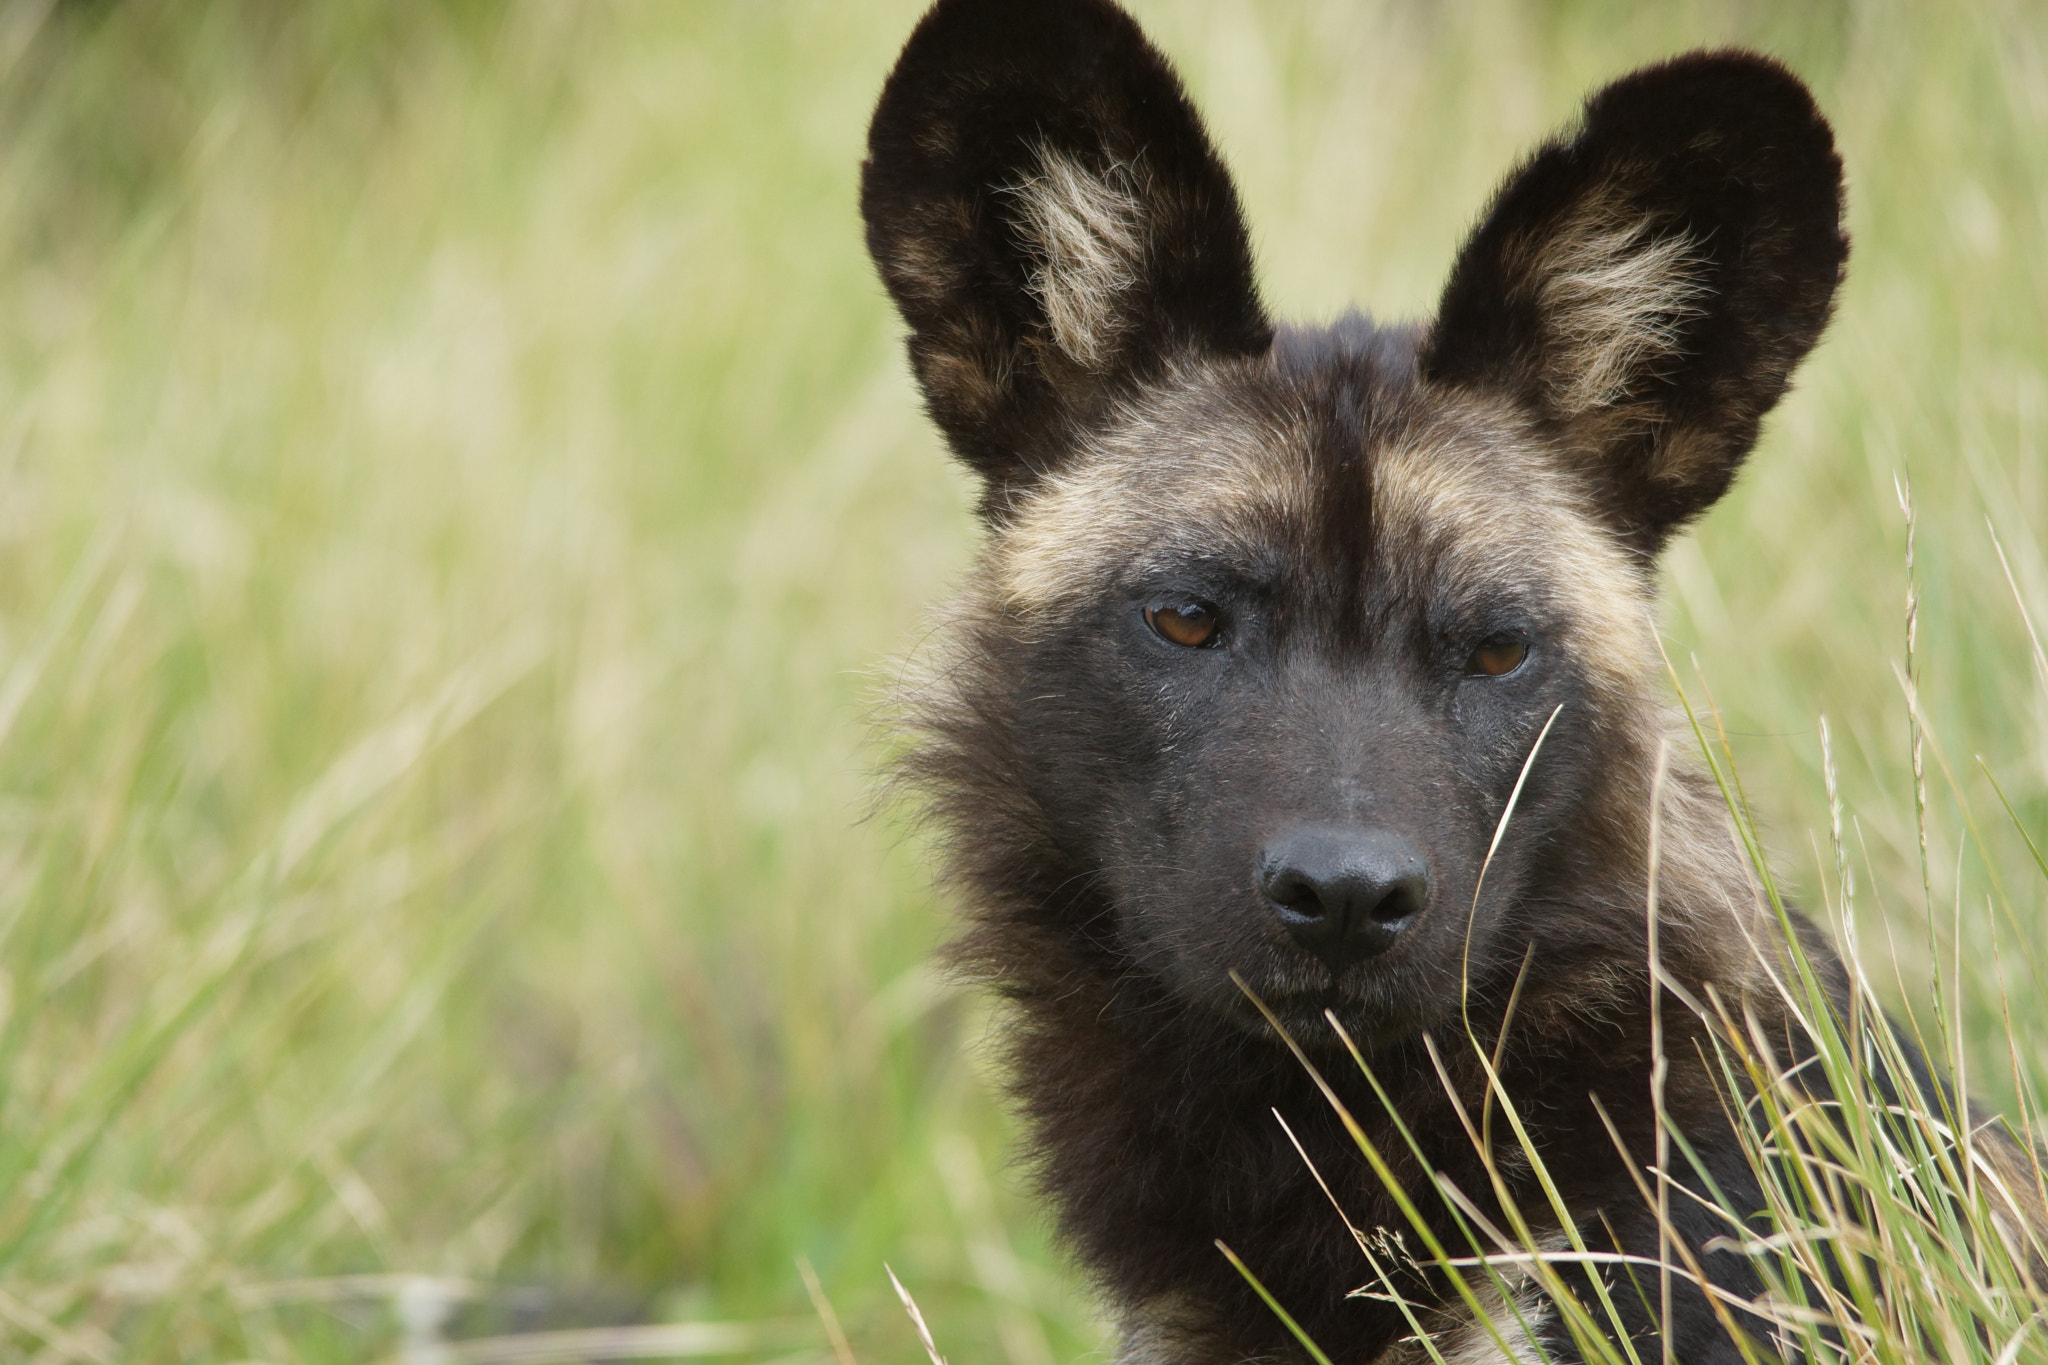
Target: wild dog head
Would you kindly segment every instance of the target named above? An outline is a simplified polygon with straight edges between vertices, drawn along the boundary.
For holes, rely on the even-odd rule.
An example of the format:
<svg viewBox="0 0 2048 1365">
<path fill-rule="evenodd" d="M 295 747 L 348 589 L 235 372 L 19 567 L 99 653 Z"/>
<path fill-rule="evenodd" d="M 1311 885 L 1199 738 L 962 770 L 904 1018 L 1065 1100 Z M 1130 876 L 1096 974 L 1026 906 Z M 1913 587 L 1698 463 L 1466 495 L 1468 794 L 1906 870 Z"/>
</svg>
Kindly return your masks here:
<svg viewBox="0 0 2048 1365">
<path fill-rule="evenodd" d="M 1642 914 L 1612 890 L 1641 830 L 1663 707 L 1652 619 L 1654 557 L 1669 537 L 1723 494 L 1828 315 L 1845 258 L 1839 165 L 1829 131 L 1800 82 L 1770 60 L 1743 52 L 1697 53 L 1631 74 L 1591 97 L 1580 123 L 1513 171 L 1458 257 L 1434 321 L 1384 328 L 1355 315 L 1328 329 L 1276 329 L 1261 303 L 1235 190 L 1177 79 L 1125 13 L 1106 0 L 940 0 L 915 31 L 879 102 L 861 192 L 870 250 L 909 329 L 909 354 L 935 423 L 982 483 L 987 550 L 925 697 L 920 758 L 981 913 L 1011 937 L 999 972 L 1028 976 L 1030 959 L 1092 966 L 1217 1017 L 1256 1020 L 1233 975 L 1295 1021 L 1329 1009 L 1369 1039 L 1404 1035 L 1455 1009 L 1464 989 L 1518 968 L 1534 939 L 1554 955 L 1611 950 L 1613 917 Z"/>
</svg>

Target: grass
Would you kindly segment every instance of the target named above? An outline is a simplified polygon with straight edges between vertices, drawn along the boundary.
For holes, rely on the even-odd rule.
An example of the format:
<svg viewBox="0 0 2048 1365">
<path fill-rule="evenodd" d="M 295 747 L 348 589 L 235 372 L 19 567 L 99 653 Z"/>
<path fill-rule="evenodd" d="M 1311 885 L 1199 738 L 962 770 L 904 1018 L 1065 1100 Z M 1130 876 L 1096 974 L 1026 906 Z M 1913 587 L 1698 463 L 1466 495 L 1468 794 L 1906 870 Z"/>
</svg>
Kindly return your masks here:
<svg viewBox="0 0 2048 1365">
<path fill-rule="evenodd" d="M 0 1341 L 40 1360 L 344 1361 L 391 1355 L 442 1311 L 458 1336 L 648 1325 L 608 1346 L 804 1363 L 833 1355 L 796 1265 L 805 1257 L 863 1361 L 915 1359 L 921 1349 L 881 1266 L 894 1265 L 951 1359 L 1045 1365 L 1101 1348 L 1104 1333 L 1022 1192 L 976 1039 L 987 1018 L 923 967 L 944 926 L 916 846 L 864 811 L 874 759 L 867 699 L 973 550 L 967 491 L 920 420 L 851 207 L 865 114 L 917 4 L 547 4 L 20 0 L 0 12 Z M 1838 320 L 1730 501 L 1672 555 L 1667 637 L 1688 690 L 1710 689 L 1787 889 L 1852 919 L 1882 997 L 1950 1030 L 1973 1091 L 2003 1107 L 2048 1075 L 2042 876 L 2026 845 L 2048 826 L 2048 693 L 2020 610 L 2048 611 L 2048 46 L 2048 12 L 2033 4 L 1379 4 L 1154 0 L 1140 13 L 1180 63 L 1242 179 L 1274 304 L 1292 316 L 1426 309 L 1462 231 L 1503 169 L 1603 77 L 1685 47 L 1740 40 L 1778 52 L 1816 83 L 1849 162 L 1856 254 Z M 1905 527 L 1893 479 L 1913 488 L 1928 842 L 1923 873 L 1904 688 Z M 1843 814 L 1838 858 L 1817 718 L 1825 711 Z M 588 1338 L 551 1338 L 556 1359 L 590 1355 Z"/>
</svg>

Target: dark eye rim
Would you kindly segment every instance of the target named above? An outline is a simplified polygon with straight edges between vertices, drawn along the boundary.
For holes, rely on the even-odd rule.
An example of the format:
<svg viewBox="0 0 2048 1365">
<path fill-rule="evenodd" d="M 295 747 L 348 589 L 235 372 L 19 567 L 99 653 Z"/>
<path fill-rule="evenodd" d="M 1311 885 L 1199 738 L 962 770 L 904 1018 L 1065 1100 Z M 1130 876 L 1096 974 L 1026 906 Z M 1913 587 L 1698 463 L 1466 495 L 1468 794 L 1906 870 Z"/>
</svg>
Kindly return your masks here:
<svg viewBox="0 0 2048 1365">
<path fill-rule="evenodd" d="M 1462 670 L 1463 677 L 1491 680 L 1505 679 L 1523 672 L 1536 652 L 1534 643 L 1519 635 L 1501 634 L 1488 637 L 1474 644 L 1468 652 Z M 1506 669 L 1496 672 L 1477 666 L 1478 657 L 1483 651 L 1515 647 L 1521 651 L 1514 663 Z"/>
<path fill-rule="evenodd" d="M 1216 648 L 1222 637 L 1222 612 L 1216 604 L 1205 599 L 1189 598 L 1180 600 L 1164 599 L 1152 602 L 1141 608 L 1141 616 L 1147 628 L 1156 638 L 1177 649 L 1195 650 Z M 1162 628 L 1157 618 L 1163 612 L 1183 615 L 1192 612 L 1206 617 L 1208 627 L 1201 639 L 1192 642 L 1175 639 Z"/>
</svg>

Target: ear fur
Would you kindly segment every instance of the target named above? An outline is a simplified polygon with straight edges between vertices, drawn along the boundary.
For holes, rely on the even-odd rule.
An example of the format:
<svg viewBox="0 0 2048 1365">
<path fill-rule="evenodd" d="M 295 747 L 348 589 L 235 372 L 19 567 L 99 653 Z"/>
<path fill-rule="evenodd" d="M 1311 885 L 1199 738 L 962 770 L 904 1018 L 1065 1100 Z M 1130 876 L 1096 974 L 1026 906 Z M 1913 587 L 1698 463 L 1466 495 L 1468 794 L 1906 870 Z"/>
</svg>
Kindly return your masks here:
<svg viewBox="0 0 2048 1365">
<path fill-rule="evenodd" d="M 1592 96 L 1577 132 L 1546 144 L 1510 176 L 1456 263 L 1422 355 L 1422 372 L 1430 381 L 1508 394 L 1559 436 L 1613 527 L 1647 555 L 1724 493 L 1789 379 L 1828 321 L 1849 246 L 1841 225 L 1842 171 L 1830 130 L 1801 81 L 1772 60 L 1750 52 L 1696 53 L 1628 75 Z"/>
<path fill-rule="evenodd" d="M 887 82 L 872 122 L 860 196 L 869 249 L 910 331 L 908 350 L 932 415 L 960 457 L 988 481 L 985 510 L 1051 467 L 1116 397 L 1181 354 L 1260 354 L 1272 336 L 1253 281 L 1250 247 L 1233 186 L 1173 72 L 1127 14 L 1108 0 L 940 0 L 918 25 Z"/>
</svg>

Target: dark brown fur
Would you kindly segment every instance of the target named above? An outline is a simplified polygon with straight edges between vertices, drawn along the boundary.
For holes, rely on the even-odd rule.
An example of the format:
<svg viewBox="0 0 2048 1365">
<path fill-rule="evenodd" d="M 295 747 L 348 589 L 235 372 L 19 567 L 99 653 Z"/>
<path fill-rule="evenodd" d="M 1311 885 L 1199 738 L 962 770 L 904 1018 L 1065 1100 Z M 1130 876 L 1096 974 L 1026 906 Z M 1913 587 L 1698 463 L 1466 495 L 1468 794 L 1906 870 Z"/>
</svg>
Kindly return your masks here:
<svg viewBox="0 0 2048 1365">
<path fill-rule="evenodd" d="M 910 329 L 909 351 L 935 421 L 983 483 L 988 549 L 910 706 L 918 743 L 907 767 L 940 823 L 968 921 L 952 958 L 1011 1002 L 1004 1034 L 1040 1180 L 1071 1243 L 1124 1317 L 1130 1365 L 1298 1359 L 1298 1348 L 1213 1245 L 1227 1241 L 1340 1365 L 1413 1357 L 1408 1321 L 1386 1301 L 1349 1295 L 1372 1277 L 1293 1139 L 1358 1226 L 1417 1235 L 1326 1101 L 1237 984 L 1269 1001 L 1412 1191 L 1438 1172 L 1489 1208 L 1488 1177 L 1464 1124 L 1485 1107 L 1480 1051 L 1492 1053 L 1579 1226 L 1611 1249 L 1654 1255 L 1658 1230 L 1594 1105 L 1604 1102 L 1637 1169 L 1652 1151 L 1647 892 L 1651 810 L 1660 822 L 1662 963 L 1680 990 L 1749 1006 L 1787 1049 L 1799 1046 L 1768 983 L 1774 929 L 1712 786 L 1665 747 L 1670 726 L 1651 626 L 1653 555 L 1727 488 L 1798 362 L 1821 335 L 1846 256 L 1839 166 L 1828 127 L 1795 77 L 1753 53 L 1700 53 L 1630 75 L 1591 98 L 1583 124 L 1517 169 L 1464 249 L 1431 324 L 1275 330 L 1263 310 L 1232 185 L 1168 64 L 1109 0 L 940 0 L 913 34 L 876 110 L 861 197 L 871 251 Z M 1428 864 L 1428 900 L 1385 949 L 1355 962 L 1301 951 L 1255 872 L 1276 834 L 1301 826 L 1388 830 Z M 1759 1200 L 1699 1047 L 1699 1019 L 1665 996 L 1670 1108 L 1726 1200 Z M 1435 1275 L 1396 1255 L 1396 1274 L 1460 1361 L 1487 1349 Z M 1702 1296 L 1681 1288 L 1668 1324 L 1680 1360 L 1739 1358 Z M 1761 1287 L 1743 1258 L 1703 1247 L 1722 1227 L 1681 1195 L 1673 1220 L 1719 1283 L 1745 1297 Z M 1322 1020 L 1327 1008 L 1357 1040 L 1428 1159 L 1420 1163 Z M 1222 622 L 1211 647 L 1180 648 L 1146 628 L 1147 612 L 1188 604 Z M 1492 1152 L 1523 1208 L 1548 1207 L 1502 1122 Z M 1646 1301 L 1621 1293 L 1621 1315 L 1648 1360 L 1659 1328 Z M 1507 640 L 1528 654 L 1504 677 L 1474 672 L 1475 648 Z M 1575 1359 L 1567 1333 L 1546 1317 L 1540 1332 L 1553 1359 Z M 1424 1215 L 1450 1245 L 1464 1245 L 1439 1200 Z M 1831 949 L 1810 933 L 1807 947 L 1842 988 Z"/>
</svg>

